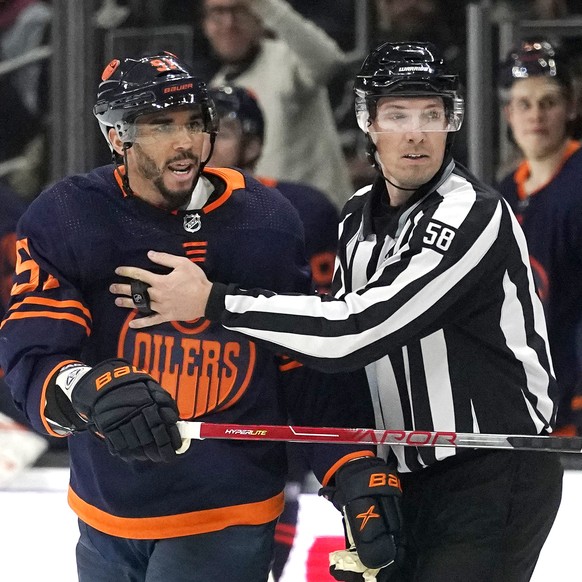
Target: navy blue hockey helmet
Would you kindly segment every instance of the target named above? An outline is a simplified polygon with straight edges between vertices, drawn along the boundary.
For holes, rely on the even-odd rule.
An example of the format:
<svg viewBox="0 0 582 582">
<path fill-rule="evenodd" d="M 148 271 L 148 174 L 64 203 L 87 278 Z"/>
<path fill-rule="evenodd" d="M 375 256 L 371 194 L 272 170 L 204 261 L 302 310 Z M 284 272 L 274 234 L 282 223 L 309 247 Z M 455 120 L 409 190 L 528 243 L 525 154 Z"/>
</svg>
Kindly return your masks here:
<svg viewBox="0 0 582 582">
<path fill-rule="evenodd" d="M 131 127 L 138 116 L 182 105 L 200 105 L 204 124 L 204 131 L 214 135 L 218 129 L 218 121 L 214 105 L 208 95 L 205 83 L 195 76 L 184 63 L 180 62 L 176 56 L 168 52 L 160 54 L 137 59 L 127 58 L 122 60 L 114 59 L 107 66 L 103 72 L 93 112 L 99 122 L 102 131 L 109 144 L 108 132 L 109 128 L 115 128 L 120 139 L 125 143 L 132 143 Z"/>
<path fill-rule="evenodd" d="M 571 94 L 573 87 L 572 77 L 564 58 L 550 42 L 541 40 L 523 40 L 511 50 L 501 65 L 499 73 L 499 81 L 501 89 L 509 89 L 516 80 L 532 77 L 543 76 L 555 79 L 561 85 Z"/>
<path fill-rule="evenodd" d="M 215 104 L 218 115 L 220 119 L 235 119 L 240 122 L 242 133 L 249 136 L 257 137 L 264 142 L 265 120 L 257 99 L 252 91 L 239 86 L 223 86 L 208 89 L 209 96 Z"/>
<path fill-rule="evenodd" d="M 370 122 L 375 118 L 377 101 L 382 97 L 393 96 L 411 97 L 438 96 L 443 98 L 449 122 L 443 127 L 442 131 L 456 131 L 460 129 L 464 115 L 464 100 L 460 92 L 460 83 L 458 75 L 449 73 L 443 58 L 436 46 L 428 42 L 385 42 L 369 53 L 361 67 L 354 83 L 356 115 L 359 127 L 368 134 Z"/>
</svg>

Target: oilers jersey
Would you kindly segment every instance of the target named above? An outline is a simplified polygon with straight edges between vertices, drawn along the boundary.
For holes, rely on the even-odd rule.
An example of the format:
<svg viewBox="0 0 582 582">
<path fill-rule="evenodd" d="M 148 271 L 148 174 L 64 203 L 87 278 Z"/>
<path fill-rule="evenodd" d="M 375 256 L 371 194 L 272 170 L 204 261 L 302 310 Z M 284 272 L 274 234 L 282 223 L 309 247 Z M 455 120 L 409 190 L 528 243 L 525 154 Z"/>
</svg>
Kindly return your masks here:
<svg viewBox="0 0 582 582">
<path fill-rule="evenodd" d="M 0 330 L 0 358 L 14 399 L 38 430 L 54 434 L 44 414 L 46 388 L 67 362 L 80 361 L 91 366 L 107 358 L 123 357 L 153 376 L 175 399 L 182 419 L 247 424 L 303 424 L 338 425 L 350 406 L 352 422 L 372 424 L 364 372 L 324 376 L 257 345 L 254 341 L 204 319 L 169 323 L 142 330 L 131 329 L 128 324 L 138 312 L 116 307 L 108 286 L 121 280 L 113 271 L 120 265 L 133 265 L 162 273 L 165 269 L 148 261 L 146 254 L 149 249 L 185 256 L 202 267 L 211 279 L 248 288 L 265 287 L 280 291 L 308 293 L 311 283 L 300 219 L 291 204 L 280 194 L 234 169 L 206 169 L 202 176 L 214 186 L 213 194 L 199 210 L 167 212 L 123 192 L 117 169 L 109 165 L 85 174 L 66 178 L 41 194 L 31 205 L 19 223 L 16 272 L 11 301 Z M 169 464 L 124 461 L 109 454 L 105 444 L 86 431 L 69 435 L 70 469 L 69 504 L 81 519 L 102 532 L 121 537 L 144 539 L 167 538 L 218 530 L 232 525 L 265 523 L 277 518 L 282 509 L 286 469 L 284 444 L 215 440 L 193 441 L 188 451 Z M 341 464 L 354 456 L 372 453 L 363 447 L 330 445 L 308 448 L 314 472 L 324 484 Z"/>
<path fill-rule="evenodd" d="M 580 188 L 582 181 L 582 150 L 579 142 L 570 141 L 559 170 L 552 180 L 528 196 L 523 185 L 529 174 L 528 162 L 523 162 L 516 171 L 503 179 L 499 186 L 499 190 L 511 206 L 526 235 L 532 269 L 538 293 L 543 303 L 547 322 L 548 336 L 556 377 L 560 391 L 557 421 L 558 430 L 579 423 L 574 418 L 582 413 L 582 192 Z"/>
</svg>

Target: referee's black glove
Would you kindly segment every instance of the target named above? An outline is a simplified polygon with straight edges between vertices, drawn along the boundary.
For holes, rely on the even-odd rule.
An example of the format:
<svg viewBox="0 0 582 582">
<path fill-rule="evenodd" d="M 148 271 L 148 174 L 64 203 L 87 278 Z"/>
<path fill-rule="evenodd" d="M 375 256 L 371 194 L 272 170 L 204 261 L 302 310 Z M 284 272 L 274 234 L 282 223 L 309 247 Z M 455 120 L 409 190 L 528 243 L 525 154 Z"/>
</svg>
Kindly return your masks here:
<svg viewBox="0 0 582 582">
<path fill-rule="evenodd" d="M 104 439 L 111 454 L 118 456 L 127 461 L 133 460 L 161 462 L 168 462 L 176 458 L 176 450 L 181 446 L 181 438 L 176 424 L 179 419 L 177 407 L 173 398 L 149 375 L 121 359 L 111 359 L 94 366 L 90 371 L 83 375 L 72 390 L 71 401 L 76 412 L 87 421 L 87 428 L 99 437 Z"/>
</svg>

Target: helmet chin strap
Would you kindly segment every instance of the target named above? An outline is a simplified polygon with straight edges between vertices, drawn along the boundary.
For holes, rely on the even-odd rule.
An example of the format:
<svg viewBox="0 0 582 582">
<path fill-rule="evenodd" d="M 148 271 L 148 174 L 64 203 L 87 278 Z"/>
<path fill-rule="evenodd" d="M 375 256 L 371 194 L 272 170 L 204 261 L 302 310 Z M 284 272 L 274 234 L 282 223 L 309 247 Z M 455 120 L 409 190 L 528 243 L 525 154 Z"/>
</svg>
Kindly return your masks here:
<svg viewBox="0 0 582 582">
<path fill-rule="evenodd" d="M 375 168 L 380 174 L 384 180 L 394 187 L 403 191 L 414 192 L 418 190 L 418 188 L 406 188 L 395 184 L 385 176 L 379 163 L 376 157 L 377 148 L 370 136 L 367 132 L 366 136 L 368 140 L 367 149 L 366 153 L 369 160 Z"/>
<path fill-rule="evenodd" d="M 132 143 L 127 143 L 127 142 L 123 144 L 123 151 L 124 171 L 122 174 L 120 171 L 123 186 L 125 191 L 127 195 L 134 195 L 133 191 L 130 186 L 128 174 L 129 172 L 128 166 L 127 151 L 132 145 Z"/>
<path fill-rule="evenodd" d="M 383 179 L 394 187 L 400 190 L 412 192 L 414 192 L 418 190 L 418 188 L 407 188 L 400 186 L 397 185 L 392 182 L 381 172 Z"/>
</svg>

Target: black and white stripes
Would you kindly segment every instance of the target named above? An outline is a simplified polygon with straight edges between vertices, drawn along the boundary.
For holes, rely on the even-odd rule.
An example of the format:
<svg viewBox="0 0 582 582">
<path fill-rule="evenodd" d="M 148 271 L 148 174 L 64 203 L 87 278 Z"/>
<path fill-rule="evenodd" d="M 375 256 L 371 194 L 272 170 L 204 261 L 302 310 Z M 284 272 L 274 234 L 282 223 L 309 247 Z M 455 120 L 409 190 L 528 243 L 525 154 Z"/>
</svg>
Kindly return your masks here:
<svg viewBox="0 0 582 582">
<path fill-rule="evenodd" d="M 279 347 L 306 364 L 329 372 L 366 367 L 378 428 L 467 432 L 537 434 L 550 428 L 555 416 L 554 383 L 542 308 L 534 289 L 524 237 L 508 205 L 464 170 L 451 164 L 432 182 L 438 186 L 417 193 L 380 233 L 374 228 L 374 197 L 386 195 L 382 181 L 358 191 L 346 205 L 340 228 L 340 247 L 334 279 L 334 297 L 274 295 L 240 291 L 226 294 L 222 325 Z M 428 450 L 394 448 L 403 471 L 414 470 L 456 453 L 454 449 L 437 448 Z"/>
</svg>

